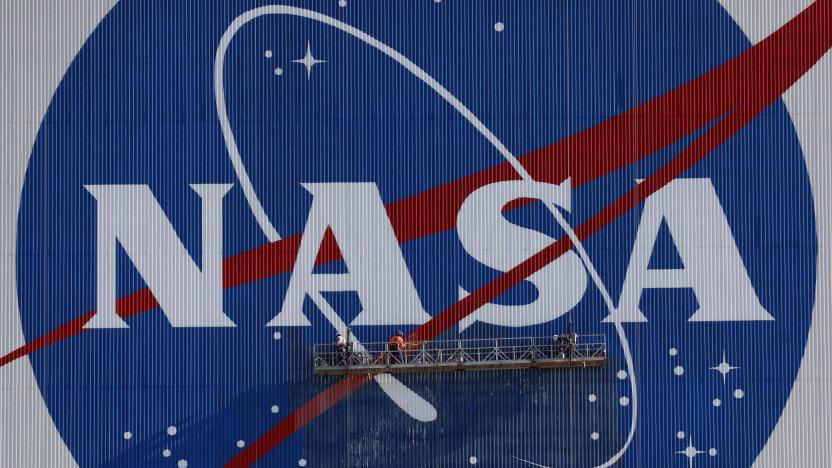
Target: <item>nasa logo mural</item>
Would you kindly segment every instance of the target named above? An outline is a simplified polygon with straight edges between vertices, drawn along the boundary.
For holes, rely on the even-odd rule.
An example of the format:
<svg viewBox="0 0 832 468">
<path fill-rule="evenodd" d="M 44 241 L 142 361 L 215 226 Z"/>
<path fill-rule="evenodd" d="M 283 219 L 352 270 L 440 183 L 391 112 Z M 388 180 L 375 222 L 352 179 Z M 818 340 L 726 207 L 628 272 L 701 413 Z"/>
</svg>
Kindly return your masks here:
<svg viewBox="0 0 832 468">
<path fill-rule="evenodd" d="M 776 61 L 789 38 L 782 34 L 753 48 L 719 4 L 551 2 L 413 2 L 319 1 L 295 6 L 216 1 L 150 5 L 124 0 L 100 24 L 65 75 L 41 126 L 26 175 L 18 224 L 17 285 L 28 355 L 52 419 L 81 466 L 210 466 L 226 462 L 272 466 L 385 466 L 391 459 L 408 466 L 751 466 L 776 424 L 796 378 L 812 318 L 818 253 L 813 198 L 801 149 L 780 95 L 826 51 L 827 44 L 793 50 L 787 65 Z M 602 368 L 403 375 L 345 379 L 313 376 L 312 348 L 348 326 L 358 342 L 384 341 L 398 328 L 421 340 L 548 336 L 564 331 L 570 316 L 580 334 L 605 334 L 610 362 Z M 809 29 L 829 6 L 814 5 L 783 28 Z M 738 85 L 777 63 L 778 78 L 751 88 Z"/>
</svg>

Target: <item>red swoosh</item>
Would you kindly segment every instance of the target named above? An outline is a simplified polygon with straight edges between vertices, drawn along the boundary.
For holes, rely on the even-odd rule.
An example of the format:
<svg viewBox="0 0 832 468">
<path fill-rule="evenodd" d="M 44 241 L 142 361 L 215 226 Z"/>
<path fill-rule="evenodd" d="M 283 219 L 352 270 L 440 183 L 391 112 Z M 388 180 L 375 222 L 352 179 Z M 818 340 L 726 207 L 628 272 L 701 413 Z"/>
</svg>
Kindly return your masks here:
<svg viewBox="0 0 832 468">
<path fill-rule="evenodd" d="M 521 163 L 536 180 L 559 183 L 571 175 L 574 188 L 615 171 L 669 145 L 699 129 L 741 104 L 741 93 L 727 91 L 735 87 L 725 85 L 742 83 L 748 79 L 751 64 L 770 50 L 761 44 L 739 57 L 672 91 L 580 133 L 520 157 Z M 387 212 L 398 238 L 402 243 L 453 228 L 458 210 L 465 198 L 476 189 L 493 182 L 517 179 L 517 174 L 505 163 L 387 205 Z M 289 271 L 293 267 L 300 239 L 298 234 L 226 259 L 223 265 L 224 287 L 229 288 Z M 44 335 L 0 357 L 0 367 L 61 340 L 84 333 L 83 325 L 95 314 L 92 310 L 48 332 Z M 148 288 L 118 299 L 116 309 L 120 316 L 127 317 L 157 308 L 158 303 Z M 321 247 L 322 251 L 318 259 L 321 263 L 340 259 L 336 243 L 328 236 Z M 679 109 L 695 109 L 696 111 L 680 116 Z M 408 223 L 413 218 L 421 219 L 423 223 Z"/>
<path fill-rule="evenodd" d="M 712 96 L 703 103 L 708 111 L 722 109 L 733 110 L 679 154 L 640 184 L 594 215 L 575 230 L 579 239 L 584 240 L 593 235 L 697 163 L 739 131 L 775 100 L 801 76 L 832 46 L 832 31 L 827 24 L 832 12 L 829 1 L 819 0 L 757 46 L 705 76 L 674 91 L 685 90 L 694 96 Z M 431 340 L 486 303 L 499 296 L 573 247 L 569 238 L 565 236 L 452 306 L 415 330 L 407 340 Z M 227 467 L 250 466 L 284 440 L 356 389 L 369 381 L 369 376 L 353 375 L 341 380 L 301 406 L 227 463 Z M 711 78 L 714 73 L 732 79 L 728 81 L 715 81 Z M 668 133 L 683 136 L 678 129 L 664 128 Z M 698 102 L 691 102 L 692 106 L 676 109 L 699 109 Z M 701 88 L 707 84 L 720 86 L 709 90 Z M 576 182 L 584 180 L 576 176 Z"/>
<path fill-rule="evenodd" d="M 813 49 L 792 46 L 805 40 L 820 48 L 824 32 L 819 19 L 810 32 L 820 34 L 816 37 L 802 35 L 803 30 L 788 26 L 796 23 L 797 17 L 770 37 L 740 56 L 666 94 L 566 139 L 519 157 L 526 170 L 537 180 L 558 184 L 571 175 L 573 186 L 577 187 L 617 170 L 667 146 L 701 128 L 732 109 L 738 109 L 753 96 L 753 87 L 748 83 L 755 83 L 758 76 L 765 76 L 780 89 L 785 89 L 793 83 L 782 73 L 765 73 L 761 68 L 764 63 L 777 70 L 775 57 L 788 58 L 792 48 L 804 54 L 811 54 Z M 458 210 L 465 198 L 476 189 L 490 183 L 518 178 L 507 162 L 496 166 L 388 205 L 387 210 L 398 239 L 401 243 L 453 228 Z M 295 235 L 226 259 L 224 263 L 224 287 L 229 288 L 289 271 L 293 267 L 301 236 Z M 57 342 L 84 333 L 83 325 L 95 314 L 92 310 L 48 332 L 44 335 L 0 357 L 0 367 Z M 148 288 L 118 299 L 116 308 L 119 315 L 126 318 L 158 307 L 158 303 Z M 318 260 L 322 263 L 341 258 L 335 242 L 327 236 Z M 821 9 L 816 3 L 798 16 L 806 18 L 810 11 Z M 793 69 L 797 61 L 783 60 L 785 66 L 791 63 Z M 421 219 L 422 223 L 407 223 L 414 217 Z"/>
</svg>

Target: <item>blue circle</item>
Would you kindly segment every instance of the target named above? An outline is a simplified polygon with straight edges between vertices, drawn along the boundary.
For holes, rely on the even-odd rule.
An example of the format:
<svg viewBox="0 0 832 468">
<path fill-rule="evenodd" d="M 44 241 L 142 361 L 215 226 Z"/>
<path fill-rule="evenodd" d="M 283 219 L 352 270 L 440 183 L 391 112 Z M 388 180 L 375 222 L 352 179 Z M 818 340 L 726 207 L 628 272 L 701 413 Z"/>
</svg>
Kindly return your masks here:
<svg viewBox="0 0 832 468">
<path fill-rule="evenodd" d="M 234 18 L 263 2 L 143 2 L 123 0 L 108 14 L 84 46 L 60 84 L 39 131 L 26 176 L 18 222 L 17 285 L 24 332 L 28 343 L 96 307 L 96 205 L 85 184 L 147 184 L 196 263 L 201 264 L 200 201 L 189 183 L 234 183 L 223 203 L 224 257 L 256 249 L 267 242 L 248 207 L 228 157 L 215 108 L 213 69 L 218 40 Z M 817 244 L 812 194 L 801 149 L 786 109 L 780 100 L 683 176 L 711 180 L 756 294 L 774 322 L 688 322 L 699 303 L 690 289 L 646 290 L 640 306 L 649 323 L 624 325 L 634 353 L 639 396 L 638 429 L 623 466 L 668 466 L 688 444 L 674 436 L 681 427 L 702 447 L 716 447 L 722 456 L 709 462 L 749 466 L 768 440 L 788 397 L 804 351 L 814 303 Z M 319 2 L 302 5 L 358 27 L 411 59 L 458 98 L 517 156 L 562 140 L 680 86 L 745 51 L 751 45 L 718 4 L 571 2 L 440 2 Z M 334 330 L 309 301 L 304 307 L 312 327 L 282 328 L 279 341 L 265 325 L 279 311 L 290 277 L 285 273 L 223 291 L 224 311 L 238 326 L 229 329 L 173 328 L 158 308 L 128 319 L 129 329 L 88 331 L 30 355 L 41 392 L 58 429 L 79 465 L 145 466 L 163 464 L 162 450 L 168 448 L 195 467 L 225 462 L 239 453 L 235 440 L 254 441 L 299 406 L 335 381 L 311 376 L 311 344 L 330 340 Z M 312 199 L 301 182 L 375 182 L 385 204 L 404 199 L 502 163 L 502 157 L 469 123 L 423 83 L 367 45 L 325 25 L 294 17 L 263 17 L 242 28 L 230 45 L 224 72 L 230 121 L 251 179 L 271 221 L 284 236 L 303 232 Z M 520 466 L 517 457 L 557 467 L 578 459 L 594 465 L 607 460 L 626 440 L 633 405 L 618 406 L 621 396 L 633 401 L 628 382 L 614 376 L 624 366 L 622 348 L 615 344 L 607 368 L 582 371 L 527 371 L 405 376 L 400 379 L 437 408 L 438 420 L 426 424 L 410 419 L 375 385 L 366 385 L 264 456 L 265 465 L 295 466 L 302 457 L 312 465 L 377 464 L 392 457 L 420 466 L 429 463 L 453 465 L 471 456 L 501 466 Z M 459 286 L 472 290 L 501 275 L 466 254 L 453 229 L 402 244 L 403 255 L 427 313 L 435 316 L 458 300 Z M 576 226 L 659 168 L 701 134 L 706 128 L 632 165 L 575 189 L 568 220 Z M 615 301 L 620 295 L 643 205 L 587 240 L 586 248 Z M 617 339 L 598 291 L 591 285 L 572 315 L 581 333 L 604 333 L 613 344 Z M 566 326 L 561 319 L 516 329 L 478 323 L 462 333 L 452 329 L 443 337 L 550 336 Z M 507 214 L 509 220 L 557 237 L 561 232 L 540 206 L 530 205 Z M 118 251 L 118 298 L 147 286 L 123 251 Z M 663 230 L 650 262 L 653 268 L 680 268 L 672 235 Z M 527 281 L 498 299 L 503 304 L 525 304 L 537 298 L 536 288 Z M 361 310 L 355 294 L 328 296 L 346 322 Z M 395 327 L 357 328 L 364 341 L 385 340 Z M 719 364 L 723 351 L 737 369 L 726 378 L 709 368 Z M 320 62 L 308 71 L 301 62 L 308 45 Z M 746 397 L 733 400 L 734 385 L 742 386 Z M 666 353 L 672 345 L 680 350 L 673 362 Z M 684 377 L 672 375 L 675 365 L 684 365 Z M 125 427 L 135 435 L 128 443 L 121 437 Z M 165 434 L 170 425 L 179 429 L 173 440 Z M 711 407 L 714 397 L 725 402 L 721 410 Z M 602 433 L 597 442 L 579 434 Z"/>
</svg>

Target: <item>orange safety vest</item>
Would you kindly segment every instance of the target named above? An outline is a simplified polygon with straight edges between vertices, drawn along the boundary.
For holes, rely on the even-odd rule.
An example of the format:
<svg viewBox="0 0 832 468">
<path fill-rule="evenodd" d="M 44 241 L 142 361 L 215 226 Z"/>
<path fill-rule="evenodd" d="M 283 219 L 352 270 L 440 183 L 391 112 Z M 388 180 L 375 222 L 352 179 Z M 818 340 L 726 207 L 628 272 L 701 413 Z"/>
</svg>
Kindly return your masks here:
<svg viewBox="0 0 832 468">
<path fill-rule="evenodd" d="M 394 335 L 390 340 L 390 348 L 391 350 L 397 348 L 401 350 L 405 348 L 404 338 L 398 335 Z"/>
</svg>

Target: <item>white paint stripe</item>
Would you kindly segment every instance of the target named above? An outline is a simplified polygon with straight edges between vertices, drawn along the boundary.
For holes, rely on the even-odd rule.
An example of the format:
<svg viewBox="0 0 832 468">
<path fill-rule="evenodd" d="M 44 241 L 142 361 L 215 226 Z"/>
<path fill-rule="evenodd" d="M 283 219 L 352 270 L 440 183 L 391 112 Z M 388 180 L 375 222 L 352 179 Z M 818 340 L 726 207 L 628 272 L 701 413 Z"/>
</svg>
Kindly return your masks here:
<svg viewBox="0 0 832 468">
<path fill-rule="evenodd" d="M 226 30 L 221 39 L 215 56 L 214 77 L 215 84 L 214 91 L 218 114 L 229 156 L 249 206 L 262 230 L 269 241 L 273 242 L 281 238 L 278 232 L 269 220 L 254 190 L 240 155 L 227 114 L 223 81 L 223 74 L 225 55 L 233 38 L 242 26 L 259 17 L 266 15 L 294 15 L 319 21 L 331 25 L 364 41 L 393 57 L 406 61 L 410 68 L 399 60 L 397 61 L 413 72 L 412 67 L 426 77 L 428 75 L 397 52 L 366 34 L 352 27 L 327 16 L 308 10 L 287 6 L 268 6 L 247 11 L 236 18 Z M 391 399 L 410 416 L 423 422 L 436 420 L 437 414 L 435 407 L 391 375 L 387 377 L 379 375 L 374 379 Z M 346 331 L 346 326 L 321 295 L 316 295 L 314 302 L 336 329 Z M 447 95 L 451 94 L 442 88 Z M 432 78 L 428 77 L 438 86 Z"/>
<path fill-rule="evenodd" d="M 224 33 L 217 51 L 215 62 L 215 95 L 219 115 L 230 157 L 252 211 L 269 240 L 279 239 L 277 232 L 268 220 L 262 207 L 251 185 L 238 151 L 226 112 L 222 82 L 223 65 L 225 54 L 232 38 L 241 27 L 252 20 L 265 15 L 290 15 L 306 18 L 326 24 L 342 31 L 368 44 L 386 55 L 401 65 L 435 91 L 467 120 L 477 131 L 481 133 L 527 183 L 536 183 L 519 161 L 487 127 L 463 104 L 445 88 L 426 72 L 399 52 L 360 30 L 333 18 L 314 11 L 283 5 L 271 5 L 250 10 L 238 16 Z M 598 468 L 609 467 L 621 458 L 632 442 L 637 424 L 637 388 L 631 352 L 621 323 L 613 322 L 620 340 L 630 376 L 632 409 L 632 419 L 627 439 L 619 451 Z M 577 236 L 556 208 L 547 204 L 546 206 L 570 238 L 591 277 L 602 295 L 611 314 L 615 310 L 611 297 Z"/>
<path fill-rule="evenodd" d="M 421 422 L 430 422 L 436 420 L 438 413 L 434 406 L 400 381 L 391 374 L 376 374 L 374 379 L 385 393 L 403 410 L 411 417 Z M 328 321 L 335 327 L 336 331 L 346 335 L 347 327 L 336 312 L 319 292 L 310 293 L 310 297 Z M 353 333 L 352 338 L 353 347 L 356 351 L 366 353 L 366 350 Z"/>
<path fill-rule="evenodd" d="M 537 467 L 546 468 L 551 468 L 551 467 L 544 465 L 539 464 L 528 460 L 523 459 L 513 455 L 509 455 L 513 458 L 517 460 Z"/>
<path fill-rule="evenodd" d="M 247 202 L 256 220 L 270 243 L 282 239 L 279 234 L 268 218 L 262 205 L 253 187 L 240 155 L 227 113 L 224 89 L 223 74 L 225 54 L 232 39 L 241 26 L 250 20 L 245 18 L 246 12 L 235 19 L 223 35 L 216 52 L 214 67 L 214 90 L 217 112 L 229 157 Z"/>
<path fill-rule="evenodd" d="M 637 425 L 638 394 L 633 360 L 626 335 L 620 322 L 616 320 L 612 322 L 620 340 L 629 374 L 631 392 L 632 416 L 629 432 L 625 442 L 618 452 L 605 462 L 595 468 L 605 468 L 611 466 L 621 458 L 632 443 Z M 607 307 L 611 317 L 615 317 L 615 306 L 607 289 L 580 240 L 555 206 L 547 206 L 560 226 L 568 235 L 592 279 L 602 296 Z"/>
</svg>

